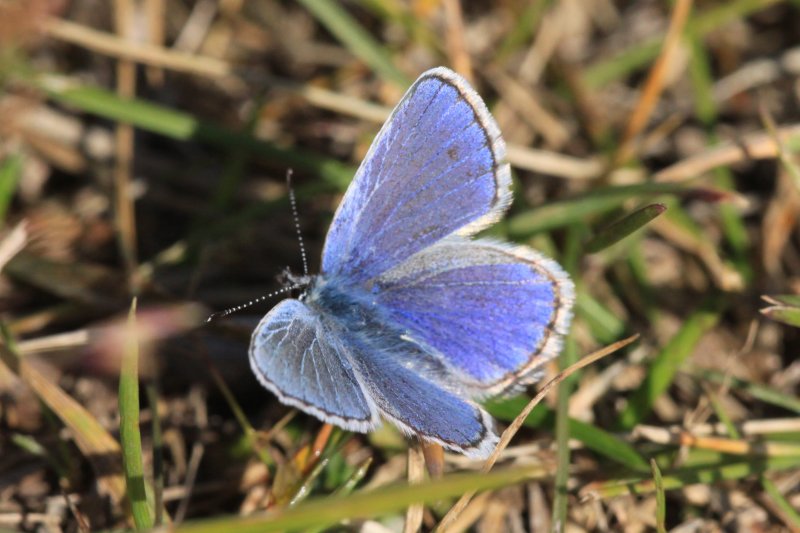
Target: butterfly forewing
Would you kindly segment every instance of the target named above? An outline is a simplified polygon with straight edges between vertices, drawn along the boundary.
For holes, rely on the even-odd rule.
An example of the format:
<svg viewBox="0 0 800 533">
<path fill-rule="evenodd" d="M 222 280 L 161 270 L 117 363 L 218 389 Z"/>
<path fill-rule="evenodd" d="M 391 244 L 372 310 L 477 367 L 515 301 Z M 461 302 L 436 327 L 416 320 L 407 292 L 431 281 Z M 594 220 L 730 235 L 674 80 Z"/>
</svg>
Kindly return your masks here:
<svg viewBox="0 0 800 533">
<path fill-rule="evenodd" d="M 349 188 L 335 216 L 327 237 L 323 254 L 323 275 L 334 276 L 354 284 L 363 282 L 401 263 L 415 253 L 457 231 L 468 234 L 498 219 L 510 201 L 510 173 L 505 158 L 505 149 L 495 122 L 478 96 L 461 77 L 446 69 L 439 68 L 424 73 L 409 90 L 378 135 Z"/>
</svg>

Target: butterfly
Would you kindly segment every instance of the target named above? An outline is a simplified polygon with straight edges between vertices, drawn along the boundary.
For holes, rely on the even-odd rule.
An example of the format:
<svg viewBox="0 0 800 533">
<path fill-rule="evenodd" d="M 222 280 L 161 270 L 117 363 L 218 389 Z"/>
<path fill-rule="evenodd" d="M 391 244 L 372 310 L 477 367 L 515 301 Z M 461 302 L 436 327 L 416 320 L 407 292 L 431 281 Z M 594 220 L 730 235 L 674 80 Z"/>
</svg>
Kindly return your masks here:
<svg viewBox="0 0 800 533">
<path fill-rule="evenodd" d="M 387 419 L 405 433 L 473 458 L 486 458 L 498 441 L 492 418 L 476 401 L 510 393 L 541 378 L 543 364 L 558 354 L 569 326 L 574 295 L 573 282 L 558 264 L 529 248 L 471 236 L 499 220 L 511 203 L 511 174 L 499 128 L 480 97 L 460 75 L 441 66 L 423 73 L 405 94 L 379 132 L 336 211 L 323 248 L 321 274 L 303 279 L 303 293 L 296 299 L 284 299 L 265 315 L 253 332 L 248 357 L 256 378 L 282 402 L 336 426 L 356 432 L 370 432 Z"/>
</svg>

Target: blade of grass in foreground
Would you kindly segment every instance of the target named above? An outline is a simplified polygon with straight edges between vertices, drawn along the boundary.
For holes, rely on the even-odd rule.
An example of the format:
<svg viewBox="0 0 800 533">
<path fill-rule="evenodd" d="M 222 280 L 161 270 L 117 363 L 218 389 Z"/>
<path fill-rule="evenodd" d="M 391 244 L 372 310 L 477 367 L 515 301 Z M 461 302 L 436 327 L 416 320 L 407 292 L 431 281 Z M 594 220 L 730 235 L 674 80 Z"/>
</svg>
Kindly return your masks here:
<svg viewBox="0 0 800 533">
<path fill-rule="evenodd" d="M 586 253 L 595 253 L 609 247 L 642 228 L 651 221 L 661 215 L 668 208 L 663 204 L 656 203 L 646 206 L 627 215 L 623 218 L 597 233 L 585 246 Z"/>
<path fill-rule="evenodd" d="M 331 526 L 345 519 L 372 517 L 400 511 L 415 503 L 428 503 L 455 496 L 471 491 L 488 490 L 508 486 L 532 479 L 543 478 L 548 474 L 539 466 L 518 466 L 511 469 L 486 473 L 455 474 L 423 484 L 390 486 L 342 497 L 336 496 L 311 500 L 292 508 L 255 516 L 214 519 L 191 523 L 170 530 L 176 533 L 217 533 L 221 531 L 235 531 L 239 533 L 261 533 L 293 531 L 324 526 Z"/>
<path fill-rule="evenodd" d="M 154 524 L 153 515 L 147 500 L 142 454 L 141 437 L 139 430 L 139 373 L 138 369 L 139 359 L 138 341 L 136 337 L 136 299 L 134 299 L 130 308 L 122 359 L 119 390 L 120 437 L 128 498 L 131 506 L 131 510 L 137 530 L 150 529 Z"/>
</svg>

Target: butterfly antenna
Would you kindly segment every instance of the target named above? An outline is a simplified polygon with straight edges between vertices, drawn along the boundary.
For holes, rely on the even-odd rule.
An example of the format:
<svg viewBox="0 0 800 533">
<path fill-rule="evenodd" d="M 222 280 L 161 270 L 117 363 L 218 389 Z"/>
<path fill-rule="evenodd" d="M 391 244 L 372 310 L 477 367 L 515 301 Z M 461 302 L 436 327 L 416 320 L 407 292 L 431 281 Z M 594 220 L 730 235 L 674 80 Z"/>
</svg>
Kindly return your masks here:
<svg viewBox="0 0 800 533">
<path fill-rule="evenodd" d="M 225 310 L 213 313 L 208 317 L 206 323 L 208 323 L 215 319 L 222 318 L 265 300 L 290 291 L 300 287 L 299 285 L 294 285 L 285 287 L 259 297 L 244 304 L 229 308 Z"/>
<path fill-rule="evenodd" d="M 292 168 L 287 169 L 286 178 L 289 197 L 290 201 L 294 224 L 299 244 L 303 266 L 304 277 L 309 275 L 307 257 L 301 230 L 300 225 L 295 194 L 291 181 L 293 173 Z"/>
</svg>

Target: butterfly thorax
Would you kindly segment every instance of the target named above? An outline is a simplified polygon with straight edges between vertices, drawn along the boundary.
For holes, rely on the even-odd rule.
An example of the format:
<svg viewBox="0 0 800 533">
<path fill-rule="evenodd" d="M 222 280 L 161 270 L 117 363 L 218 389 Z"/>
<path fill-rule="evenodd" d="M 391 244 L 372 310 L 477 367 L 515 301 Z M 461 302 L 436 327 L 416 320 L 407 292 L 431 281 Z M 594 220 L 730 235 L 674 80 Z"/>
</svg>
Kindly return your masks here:
<svg viewBox="0 0 800 533">
<path fill-rule="evenodd" d="M 378 327 L 377 309 L 366 290 L 350 285 L 346 285 L 335 277 L 329 278 L 323 275 L 311 277 L 300 300 L 313 309 L 317 310 L 321 315 L 333 318 L 348 330 L 354 333 L 359 332 L 367 327 Z"/>
<path fill-rule="evenodd" d="M 376 301 L 373 294 L 366 288 L 344 284 L 335 278 L 316 276 L 301 299 L 307 306 L 314 310 L 335 328 L 339 330 L 338 334 L 349 339 L 351 343 L 373 352 L 380 352 L 384 355 L 403 362 L 405 366 L 416 369 L 429 379 L 439 382 L 448 371 L 445 365 L 426 348 L 412 338 L 409 331 L 392 324 Z M 449 388 L 448 384 L 441 385 Z"/>
</svg>

